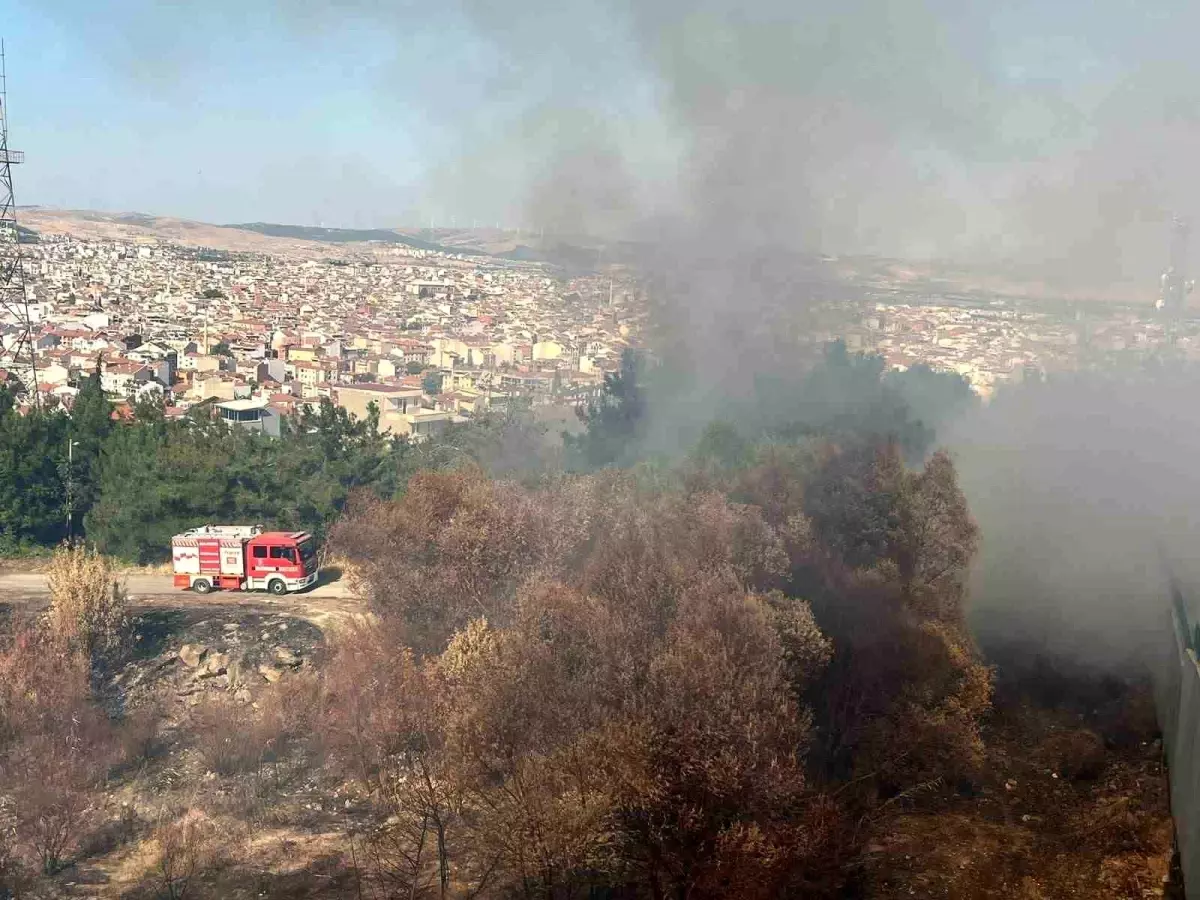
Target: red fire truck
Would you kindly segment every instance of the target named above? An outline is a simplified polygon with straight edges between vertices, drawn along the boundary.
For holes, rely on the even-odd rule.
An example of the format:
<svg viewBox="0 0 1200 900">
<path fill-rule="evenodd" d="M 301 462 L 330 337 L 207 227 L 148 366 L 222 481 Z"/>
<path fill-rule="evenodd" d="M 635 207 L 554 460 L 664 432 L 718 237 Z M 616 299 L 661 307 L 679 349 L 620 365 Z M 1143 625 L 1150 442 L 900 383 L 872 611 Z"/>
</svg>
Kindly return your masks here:
<svg viewBox="0 0 1200 900">
<path fill-rule="evenodd" d="M 312 536 L 305 532 L 264 532 L 260 526 L 224 526 L 206 525 L 172 537 L 174 585 L 179 588 L 189 588 L 198 593 L 205 594 L 215 589 L 242 590 L 263 590 L 279 595 L 309 587 L 317 581 L 318 567 Z"/>
</svg>

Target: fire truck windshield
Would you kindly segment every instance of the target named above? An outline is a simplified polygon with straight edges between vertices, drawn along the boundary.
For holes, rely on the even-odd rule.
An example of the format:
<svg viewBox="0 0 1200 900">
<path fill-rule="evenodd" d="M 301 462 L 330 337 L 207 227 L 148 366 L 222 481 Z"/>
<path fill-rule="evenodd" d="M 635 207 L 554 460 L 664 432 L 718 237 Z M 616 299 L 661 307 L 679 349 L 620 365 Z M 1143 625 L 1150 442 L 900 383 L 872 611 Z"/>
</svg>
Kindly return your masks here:
<svg viewBox="0 0 1200 900">
<path fill-rule="evenodd" d="M 301 560 L 306 566 L 313 558 L 315 554 L 313 543 L 311 539 L 307 539 L 298 544 L 299 548 Z"/>
</svg>

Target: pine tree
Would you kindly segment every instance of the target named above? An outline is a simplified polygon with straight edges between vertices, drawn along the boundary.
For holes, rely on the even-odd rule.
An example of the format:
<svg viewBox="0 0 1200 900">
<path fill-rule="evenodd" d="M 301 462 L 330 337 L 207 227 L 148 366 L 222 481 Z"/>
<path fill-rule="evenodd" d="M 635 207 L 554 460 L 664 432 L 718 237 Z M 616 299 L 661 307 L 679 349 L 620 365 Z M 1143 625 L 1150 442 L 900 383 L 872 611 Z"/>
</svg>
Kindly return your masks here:
<svg viewBox="0 0 1200 900">
<path fill-rule="evenodd" d="M 73 451 L 68 454 L 69 479 L 71 490 L 72 520 L 79 523 L 94 504 L 98 490 L 98 472 L 101 449 L 113 430 L 112 407 L 102 388 L 98 369 L 83 380 L 70 411 L 69 438 L 73 445 Z"/>
<path fill-rule="evenodd" d="M 605 375 L 602 395 L 579 414 L 586 427 L 585 433 L 576 437 L 569 436 L 565 438 L 567 449 L 573 452 L 577 465 L 583 468 L 598 468 L 633 459 L 646 422 L 647 403 L 641 381 L 641 361 L 633 350 L 627 348 L 623 353 L 619 372 Z"/>
<path fill-rule="evenodd" d="M 65 460 L 67 440 L 67 420 L 61 413 L 34 411 L 24 416 L 15 411 L 7 390 L 0 397 L 0 465 L 0 552 L 13 552 L 30 546 L 56 544 L 65 534 Z"/>
</svg>

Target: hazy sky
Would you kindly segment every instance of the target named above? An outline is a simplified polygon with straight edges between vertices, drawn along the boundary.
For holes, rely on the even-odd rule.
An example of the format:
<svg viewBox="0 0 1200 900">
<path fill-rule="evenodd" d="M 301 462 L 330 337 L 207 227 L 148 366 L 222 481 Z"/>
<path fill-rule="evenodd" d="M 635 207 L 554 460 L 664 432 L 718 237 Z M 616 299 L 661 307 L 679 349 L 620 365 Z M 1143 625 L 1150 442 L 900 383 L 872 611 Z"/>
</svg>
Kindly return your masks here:
<svg viewBox="0 0 1200 900">
<path fill-rule="evenodd" d="M 240 13 L 205 4 L 94 3 L 15 0 L 15 17 L 0 18 L 8 52 L 10 141 L 28 154 L 19 175 L 18 202 L 181 215 L 216 222 L 271 220 L 306 224 L 371 225 L 394 221 L 417 199 L 413 189 L 429 160 L 421 107 L 380 89 L 381 71 L 395 63 L 392 37 L 353 23 L 330 35 L 294 33 L 244 4 Z"/>
<path fill-rule="evenodd" d="M 0 29 L 8 43 L 12 139 L 29 157 L 18 183 L 18 202 L 172 214 L 219 222 L 258 220 L 368 227 L 429 218 L 615 232 L 668 219 L 716 218 L 746 239 L 821 249 L 1061 263 L 1073 273 L 1093 267 L 1139 281 L 1156 276 L 1170 214 L 1200 212 L 1200 66 L 1193 48 L 1200 31 L 1200 5 L 1186 0 L 828 0 L 326 0 L 213 0 L 183 4 L 154 0 L 0 0 Z"/>
<path fill-rule="evenodd" d="M 0 0 L 0 7 L 16 13 L 0 17 L 8 52 L 10 125 L 12 146 L 28 153 L 18 177 L 18 203 L 176 214 L 215 222 L 268 221 L 367 227 L 412 220 L 523 224 L 533 172 L 550 168 L 545 156 L 568 144 L 597 146 L 590 120 L 606 108 L 619 110 L 625 130 L 657 129 L 644 77 L 603 85 L 604 96 L 577 105 L 552 102 L 555 80 L 547 73 L 566 59 L 544 60 L 537 71 L 523 71 L 456 9 L 419 12 L 374 9 L 373 4 L 318 4 L 259 2 L 158 3 L 140 0 Z M 669 143 L 659 127 L 655 143 Z"/>
</svg>

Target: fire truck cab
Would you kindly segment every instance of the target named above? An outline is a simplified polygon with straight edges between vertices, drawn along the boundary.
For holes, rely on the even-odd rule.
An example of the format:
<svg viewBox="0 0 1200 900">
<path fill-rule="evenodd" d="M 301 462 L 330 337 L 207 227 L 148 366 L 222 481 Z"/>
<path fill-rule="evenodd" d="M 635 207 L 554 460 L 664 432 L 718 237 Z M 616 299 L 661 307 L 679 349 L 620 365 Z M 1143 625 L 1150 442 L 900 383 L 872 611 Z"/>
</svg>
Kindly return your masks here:
<svg viewBox="0 0 1200 900">
<path fill-rule="evenodd" d="M 278 595 L 307 588 L 316 582 L 319 574 L 313 538 L 306 532 L 263 532 L 260 526 L 222 526 L 206 525 L 175 536 L 171 541 L 175 586 L 205 594 L 215 589 L 238 590 L 263 590 Z"/>
</svg>

